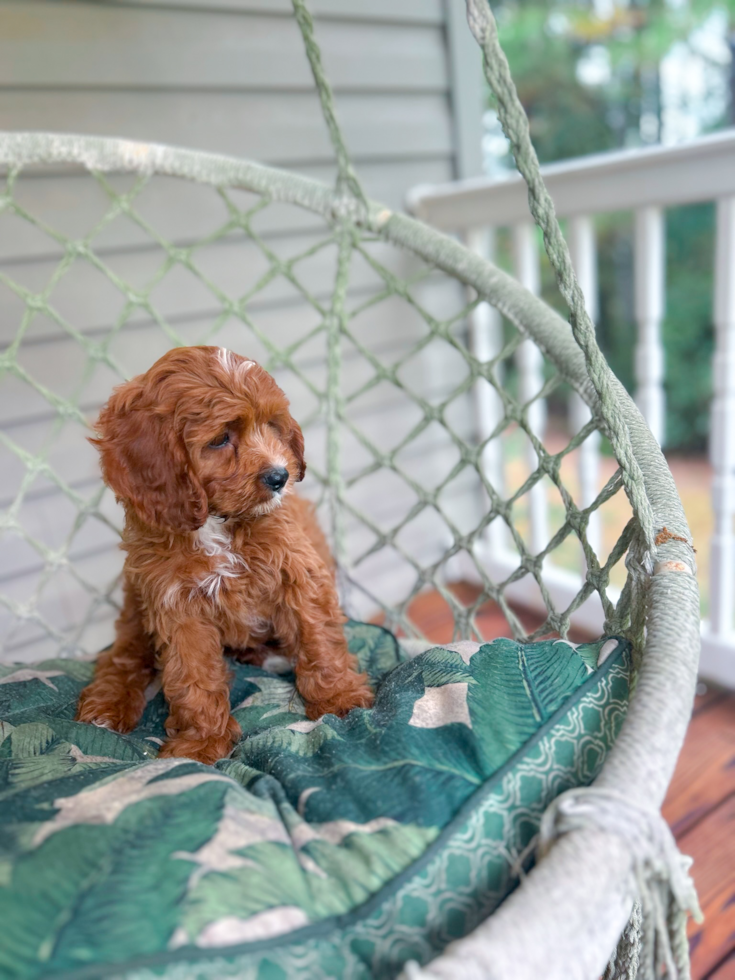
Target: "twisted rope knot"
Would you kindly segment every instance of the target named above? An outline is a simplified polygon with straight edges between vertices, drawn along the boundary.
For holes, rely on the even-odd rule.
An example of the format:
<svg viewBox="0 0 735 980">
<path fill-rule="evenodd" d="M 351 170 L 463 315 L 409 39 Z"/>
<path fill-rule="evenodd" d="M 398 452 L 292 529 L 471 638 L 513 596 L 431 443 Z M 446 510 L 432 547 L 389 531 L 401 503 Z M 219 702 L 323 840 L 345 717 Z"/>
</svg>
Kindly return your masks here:
<svg viewBox="0 0 735 980">
<path fill-rule="evenodd" d="M 582 533 L 587 527 L 589 523 L 589 515 L 579 510 L 572 502 L 567 508 L 566 517 L 568 523 L 572 530 L 580 537 Z"/>
<path fill-rule="evenodd" d="M 338 223 L 353 223 L 359 225 L 367 225 L 369 216 L 367 204 L 352 193 L 345 190 L 336 197 L 333 201 L 331 210 L 333 220 Z"/>
<path fill-rule="evenodd" d="M 647 580 L 652 576 L 654 569 L 654 561 L 651 552 L 642 544 L 637 547 L 632 544 L 625 558 L 625 566 L 631 575 Z"/>
<path fill-rule="evenodd" d="M 680 853 L 670 829 L 658 810 L 642 806 L 612 790 L 583 786 L 563 793 L 552 802 L 543 815 L 538 836 L 538 854 L 542 858 L 561 835 L 577 830 L 594 829 L 618 836 L 627 844 L 632 858 L 634 886 L 640 906 L 641 925 L 639 929 L 628 928 L 622 939 L 623 949 L 619 948 L 615 967 L 609 976 L 628 976 L 622 969 L 622 962 L 640 958 L 646 977 L 667 977 L 671 980 L 689 980 L 688 949 L 682 941 L 688 913 L 699 923 L 703 919 L 694 884 L 689 873 L 692 859 Z M 630 946 L 640 944 L 640 956 L 634 956 Z"/>
<path fill-rule="evenodd" d="M 603 573 L 599 568 L 595 569 L 594 567 L 588 567 L 585 577 L 585 579 L 596 591 L 603 587 L 605 579 Z"/>
</svg>

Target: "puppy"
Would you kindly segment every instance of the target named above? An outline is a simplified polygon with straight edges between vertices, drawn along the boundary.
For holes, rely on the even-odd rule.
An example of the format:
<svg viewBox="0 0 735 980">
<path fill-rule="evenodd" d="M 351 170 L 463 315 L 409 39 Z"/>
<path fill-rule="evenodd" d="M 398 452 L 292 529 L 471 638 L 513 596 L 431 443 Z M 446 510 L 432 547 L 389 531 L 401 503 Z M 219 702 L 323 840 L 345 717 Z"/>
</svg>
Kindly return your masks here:
<svg viewBox="0 0 735 980">
<path fill-rule="evenodd" d="M 76 719 L 124 732 L 134 729 L 146 705 L 145 690 L 159 669 L 170 712 L 160 757 L 181 756 L 211 764 L 228 754 L 242 733 L 230 713 L 228 674 L 223 649 L 257 652 L 274 645 L 293 662 L 297 685 L 310 719 L 372 705 L 373 693 L 347 649 L 328 548 L 310 505 L 291 492 L 305 472 L 303 434 L 289 412 L 289 402 L 271 376 L 259 365 L 220 347 L 193 347 L 170 350 L 144 374 L 118 387 L 100 414 L 94 443 L 100 452 L 103 477 L 125 509 L 123 603 L 112 648 L 99 657 L 93 681 L 81 694 Z"/>
</svg>

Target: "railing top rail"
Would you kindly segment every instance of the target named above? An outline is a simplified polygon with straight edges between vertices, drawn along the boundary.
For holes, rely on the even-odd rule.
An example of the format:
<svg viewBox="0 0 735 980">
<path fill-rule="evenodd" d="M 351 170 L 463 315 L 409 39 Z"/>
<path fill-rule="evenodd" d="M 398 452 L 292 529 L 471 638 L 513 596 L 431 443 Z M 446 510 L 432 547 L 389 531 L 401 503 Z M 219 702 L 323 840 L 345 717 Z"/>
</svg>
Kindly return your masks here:
<svg viewBox="0 0 735 980">
<path fill-rule="evenodd" d="M 661 146 L 591 155 L 545 166 L 542 173 L 559 216 L 566 217 L 651 206 L 669 206 L 713 200 L 735 194 L 735 130 L 705 136 L 680 146 Z M 422 185 L 412 189 L 407 200 L 408 207 L 418 217 L 441 230 L 454 231 L 487 226 L 502 227 L 530 218 L 525 184 L 518 173 L 502 179 L 476 178 L 439 185 Z"/>
</svg>

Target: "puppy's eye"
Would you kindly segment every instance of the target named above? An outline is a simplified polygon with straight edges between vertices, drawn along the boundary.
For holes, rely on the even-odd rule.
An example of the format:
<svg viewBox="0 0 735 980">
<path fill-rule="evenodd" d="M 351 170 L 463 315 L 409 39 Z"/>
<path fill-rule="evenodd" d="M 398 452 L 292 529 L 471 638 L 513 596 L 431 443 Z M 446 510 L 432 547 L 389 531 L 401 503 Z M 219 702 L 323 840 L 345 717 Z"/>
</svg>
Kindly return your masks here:
<svg viewBox="0 0 735 980">
<path fill-rule="evenodd" d="M 230 440 L 229 432 L 226 429 L 222 434 L 217 437 L 208 444 L 208 448 L 215 449 L 222 448 L 228 444 Z"/>
</svg>

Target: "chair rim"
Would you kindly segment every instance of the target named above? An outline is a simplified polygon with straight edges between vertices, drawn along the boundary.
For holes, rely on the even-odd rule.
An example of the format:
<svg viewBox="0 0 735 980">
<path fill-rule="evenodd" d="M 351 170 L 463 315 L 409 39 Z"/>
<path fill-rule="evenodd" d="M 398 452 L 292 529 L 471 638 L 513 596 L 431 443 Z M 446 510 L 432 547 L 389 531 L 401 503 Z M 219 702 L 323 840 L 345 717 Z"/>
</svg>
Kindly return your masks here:
<svg viewBox="0 0 735 980">
<path fill-rule="evenodd" d="M 330 222 L 347 220 L 416 255 L 474 289 L 535 343 L 604 423 L 607 417 L 589 378 L 583 355 L 564 319 L 508 275 L 442 232 L 375 202 L 361 203 L 338 197 L 327 184 L 283 170 L 237 158 L 171 146 L 112 138 L 37 132 L 13 133 L 0 133 L 0 168 L 58 164 L 80 165 L 88 171 L 160 174 L 210 185 L 247 190 L 315 212 Z M 637 600 L 646 603 L 646 642 L 626 719 L 594 785 L 623 794 L 635 806 L 657 810 L 663 801 L 685 734 L 693 700 L 699 656 L 699 602 L 694 555 L 683 509 L 665 458 L 631 398 L 610 371 L 617 400 L 614 407 L 627 426 L 631 449 L 640 467 L 657 534 L 666 526 L 675 536 L 657 543 L 655 554 L 642 555 L 642 591 Z M 632 852 L 622 837 L 601 829 L 589 828 L 565 834 L 489 920 L 431 964 L 432 976 L 454 975 L 467 948 L 481 942 L 489 977 L 535 978 L 541 965 L 548 980 L 585 980 L 603 967 L 630 914 Z M 523 949 L 526 962 L 518 961 L 518 949 Z"/>
</svg>

